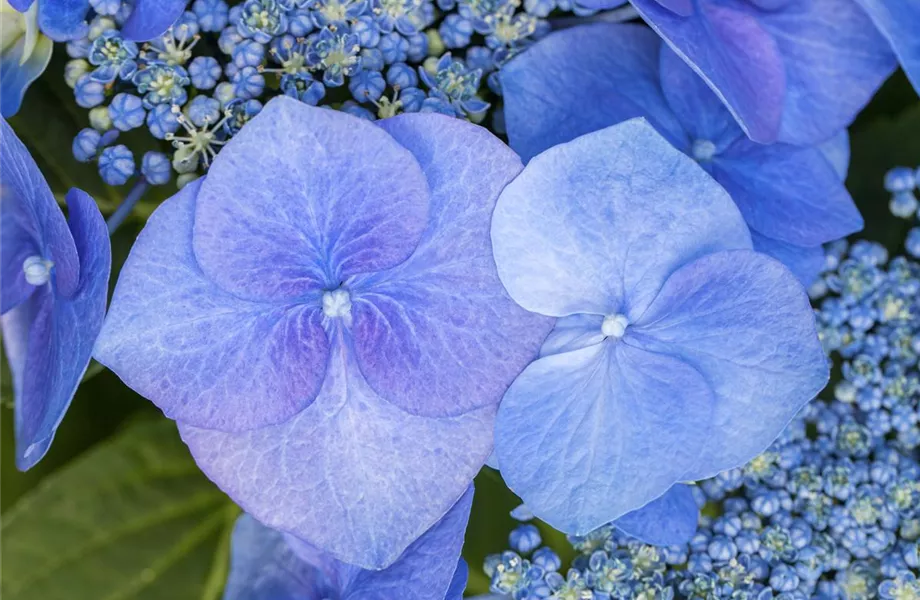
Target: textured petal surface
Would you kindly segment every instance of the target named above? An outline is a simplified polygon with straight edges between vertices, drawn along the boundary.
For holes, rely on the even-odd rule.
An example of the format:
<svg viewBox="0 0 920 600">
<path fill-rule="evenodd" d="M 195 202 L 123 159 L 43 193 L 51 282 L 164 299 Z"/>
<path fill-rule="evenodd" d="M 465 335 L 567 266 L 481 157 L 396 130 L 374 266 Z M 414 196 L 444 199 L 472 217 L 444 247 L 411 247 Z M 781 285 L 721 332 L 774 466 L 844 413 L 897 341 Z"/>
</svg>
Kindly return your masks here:
<svg viewBox="0 0 920 600">
<path fill-rule="evenodd" d="M 444 600 L 462 600 L 465 589 L 468 581 L 469 571 L 469 567 L 465 560 L 461 558 L 458 563 Z"/>
<path fill-rule="evenodd" d="M 40 29 L 46 35 L 52 39 L 60 42 L 74 40 L 84 36 L 88 28 L 86 21 L 87 13 L 90 7 L 89 0 L 44 0 L 39 2 L 39 11 L 38 16 Z"/>
<path fill-rule="evenodd" d="M 27 47 L 27 36 L 22 36 L 13 46 L 0 54 L 0 114 L 5 118 L 9 118 L 18 112 L 25 94 L 32 82 L 36 80 L 45 70 L 50 60 L 53 48 L 53 43 L 49 37 L 40 36 L 24 62 L 23 57 Z"/>
<path fill-rule="evenodd" d="M 877 31 L 868 17 L 853 0 L 811 0 L 807 2 L 789 2 L 781 11 L 764 11 L 758 19 L 776 41 L 783 57 L 787 86 L 779 141 L 800 145 L 822 142 L 847 127 L 896 67 L 896 60 L 885 38 Z"/>
<path fill-rule="evenodd" d="M 633 0 L 633 4 L 643 17 L 693 69 L 701 75 L 728 107 L 746 133 L 753 139 L 765 143 L 773 142 L 779 133 L 786 90 L 786 78 L 780 48 L 743 1 L 733 0 L 723 3 L 697 2 L 698 11 L 692 16 L 682 17 L 661 6 L 657 0 Z"/>
<path fill-rule="evenodd" d="M 540 350 L 540 357 L 576 350 L 600 343 L 605 337 L 602 331 L 604 316 L 600 315 L 576 314 L 558 319 L 550 335 L 546 339 Z"/>
<path fill-rule="evenodd" d="M 783 263 L 797 278 L 806 287 L 814 282 L 823 269 L 826 261 L 823 246 L 804 247 L 783 242 L 763 236 L 755 231 L 751 233 L 754 249 L 758 252 L 766 254 Z"/>
<path fill-rule="evenodd" d="M 136 0 L 129 16 L 122 28 L 122 33 L 126 39 L 140 42 L 150 40 L 163 34 L 182 14 L 187 4 L 187 0 Z"/>
<path fill-rule="evenodd" d="M 452 418 L 432 419 L 409 415 L 378 396 L 363 379 L 345 340 L 336 339 L 324 387 L 314 404 L 283 425 L 235 434 L 193 428 L 180 422 L 180 430 L 202 470 L 246 510 L 269 525 L 297 536 L 343 561 L 367 568 L 382 568 L 392 564 L 409 545 L 440 518 L 465 491 L 491 451 L 495 408 L 489 407 Z"/>
<path fill-rule="evenodd" d="M 618 343 L 608 342 L 572 352 L 542 358 L 531 364 L 513 384 L 500 406 L 494 437 L 503 479 L 537 516 L 562 532 L 583 534 L 618 518 L 662 495 L 693 465 L 708 433 L 713 397 L 708 385 L 696 370 L 670 356 L 642 351 L 629 346 L 628 336 Z"/>
<path fill-rule="evenodd" d="M 27 301 L 2 317 L 4 338 L 9 331 L 11 339 L 7 344 L 15 390 L 16 461 L 18 469 L 25 470 L 35 465 L 46 453 L 90 361 L 93 345 L 102 325 L 107 295 L 107 287 L 111 264 L 111 255 L 105 223 L 93 199 L 81 191 L 74 189 L 67 194 L 70 232 L 80 258 L 80 280 L 73 294 L 65 297 L 51 284 L 43 286 Z"/>
<path fill-rule="evenodd" d="M 606 314 L 622 313 L 633 319 L 644 311 L 670 273 L 682 264 L 718 249 L 750 248 L 749 232 L 731 198 L 692 160 L 678 151 L 639 118 L 562 143 L 535 157 L 501 195 L 493 217 L 492 240 L 499 276 L 512 297 L 526 309 L 550 316 L 565 316 L 577 313 Z"/>
<path fill-rule="evenodd" d="M 226 146 L 210 168 L 198 198 L 194 231 L 194 252 L 204 274 L 227 291 L 249 299 L 302 299 L 325 289 L 337 289 L 348 276 L 395 266 L 410 256 L 427 225 L 429 200 L 426 179 L 414 157 L 378 126 L 342 112 L 317 108 L 283 96 L 274 99 Z"/>
<path fill-rule="evenodd" d="M 826 385 L 829 374 L 826 358 L 816 334 L 814 316 L 807 295 L 791 273 L 778 262 L 758 253 L 746 251 L 712 253 L 683 267 L 671 276 L 648 311 L 636 325 L 635 341 L 642 347 L 680 358 L 703 374 L 716 394 L 714 419 L 695 465 L 683 477 L 687 480 L 703 479 L 724 470 L 742 465 L 768 447 L 793 416 Z"/>
<path fill-rule="evenodd" d="M 390 600 L 397 597 L 403 600 L 451 600 L 450 590 L 456 574 L 466 583 L 466 565 L 460 557 L 472 503 L 473 491 L 472 486 L 444 516 L 441 520 L 411 544 L 394 564 L 382 571 L 360 571 L 347 587 L 342 596 L 342 600 Z"/>
<path fill-rule="evenodd" d="M 613 523 L 617 528 L 631 536 L 646 543 L 658 546 L 680 545 L 689 542 L 696 532 L 700 512 L 689 486 L 681 483 L 673 486 L 664 494 L 646 505 L 619 518 Z"/>
<path fill-rule="evenodd" d="M 918 23 L 920 23 L 920 3 L 909 0 L 856 0 L 861 5 L 884 36 L 888 39 L 904 70 L 916 90 L 920 95 L 920 36 L 917 32 Z"/>
<path fill-rule="evenodd" d="M 510 383 L 533 358 L 552 325 L 552 320 L 520 309 L 506 293 L 496 272 L 489 235 L 491 216 L 500 191 L 522 168 L 518 157 L 485 129 L 454 118 L 435 114 L 404 115 L 383 121 L 380 126 L 414 154 L 427 177 L 431 191 L 430 222 L 414 254 L 396 268 L 352 281 L 355 347 L 361 370 L 371 387 L 386 400 L 411 413 L 432 416 L 457 415 L 482 406 L 497 405 Z"/>
<path fill-rule="evenodd" d="M 157 209 L 138 238 L 122 270 L 106 322 L 94 353 L 97 359 L 118 374 L 129 386 L 158 405 L 168 416 L 194 424 L 218 429 L 242 430 L 282 421 L 299 411 L 316 397 L 324 376 L 329 349 L 319 303 L 292 306 L 243 300 L 219 288 L 202 273 L 194 258 L 191 239 L 196 196 L 202 184 L 194 181 Z"/>
<path fill-rule="evenodd" d="M 337 590 L 328 582 L 325 574 L 321 569 L 302 560 L 287 543 L 283 534 L 265 526 L 248 514 L 242 514 L 236 522 L 232 538 L 230 570 L 224 593 L 223 600 L 314 600 L 335 594 Z"/>
<path fill-rule="evenodd" d="M 776 240 L 800 246 L 815 246 L 844 237 L 863 228 L 863 219 L 835 169 L 819 149 L 812 147 L 802 148 L 780 143 L 764 146 L 743 138 L 733 143 L 727 150 L 713 159 L 711 170 L 713 176 L 731 195 L 751 229 Z"/>
<path fill-rule="evenodd" d="M 841 181 L 845 181 L 848 173 L 850 161 L 850 144 L 848 131 L 844 129 L 832 137 L 818 145 L 818 149 L 823 153 L 826 159 L 830 162 Z"/>
<path fill-rule="evenodd" d="M 659 83 L 658 68 L 659 38 L 644 26 L 598 23 L 554 32 L 514 59 L 501 70 L 505 120 L 511 146 L 525 161 L 555 145 L 637 116 L 643 116 L 678 148 L 687 147 L 686 135 L 665 102 Z"/>
<path fill-rule="evenodd" d="M 53 272 L 57 292 L 66 296 L 72 295 L 77 288 L 80 276 L 79 260 L 72 233 L 48 185 L 28 151 L 5 120 L 0 119 L 0 179 L 2 183 L 3 210 L 5 215 L 7 202 L 12 205 L 11 214 L 15 214 L 16 226 L 23 231 L 8 241 L 5 237 L 9 226 L 4 224 L 2 245 L 4 278 L 10 274 L 7 264 L 7 256 L 18 256 L 18 250 L 13 244 L 21 241 L 26 237 L 34 240 L 42 257 L 54 263 Z M 4 310 L 9 309 L 4 302 Z"/>
</svg>

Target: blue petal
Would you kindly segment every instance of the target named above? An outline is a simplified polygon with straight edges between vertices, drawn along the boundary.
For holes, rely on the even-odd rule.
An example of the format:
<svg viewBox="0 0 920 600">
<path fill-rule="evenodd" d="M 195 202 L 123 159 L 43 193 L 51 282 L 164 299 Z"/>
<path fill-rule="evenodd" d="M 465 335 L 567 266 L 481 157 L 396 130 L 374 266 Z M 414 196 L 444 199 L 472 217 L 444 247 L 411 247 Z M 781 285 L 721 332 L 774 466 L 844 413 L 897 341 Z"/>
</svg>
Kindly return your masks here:
<svg viewBox="0 0 920 600">
<path fill-rule="evenodd" d="M 450 586 L 456 580 L 466 584 L 466 563 L 459 557 L 472 500 L 471 488 L 441 520 L 414 542 L 394 564 L 382 571 L 363 570 L 340 562 L 315 549 L 261 524 L 249 515 L 241 515 L 234 530 L 230 574 L 223 600 L 311 600 L 332 597 L 348 600 L 389 600 L 395 597 L 406 600 L 439 600 L 460 598 Z"/>
<path fill-rule="evenodd" d="M 131 13 L 122 28 L 122 34 L 125 39 L 139 42 L 153 39 L 163 34 L 183 13 L 188 0 L 136 0 Z"/>
<path fill-rule="evenodd" d="M 806 145 L 824 141 L 848 126 L 898 65 L 885 38 L 874 28 L 872 22 L 854 0 L 811 0 L 807 2 L 791 2 L 777 12 L 765 11 L 760 18 L 763 26 L 776 41 L 784 60 L 787 92 L 784 101 L 780 141 L 798 145 Z"/>
<path fill-rule="evenodd" d="M 659 38 L 644 26 L 599 23 L 557 31 L 543 39 L 503 67 L 500 75 L 504 101 L 504 113 L 511 146 L 526 160 L 555 145 L 637 116 L 645 116 L 655 128 L 679 148 L 687 148 L 687 136 L 667 105 L 660 89 L 658 69 Z"/>
<path fill-rule="evenodd" d="M 657 546 L 681 545 L 690 541 L 697 529 L 700 511 L 689 486 L 677 483 L 664 494 L 643 507 L 621 517 L 614 522 L 615 526 L 625 533 L 645 543 Z"/>
<path fill-rule="evenodd" d="M 856 0 L 864 8 L 883 35 L 888 39 L 904 70 L 916 90 L 920 95 L 920 36 L 917 31 L 920 20 L 920 4 L 907 0 L 900 1 L 884 0 Z"/>
<path fill-rule="evenodd" d="M 113 370 L 126 384 L 158 405 L 168 416 L 196 425 L 229 430 L 241 430 L 285 420 L 312 402 L 322 384 L 329 347 L 321 324 L 322 312 L 318 305 L 289 305 L 244 300 L 219 288 L 201 272 L 191 248 L 196 196 L 203 184 L 197 180 L 161 205 L 150 219 L 138 238 L 120 274 L 106 322 L 95 349 L 95 358 Z"/>
<path fill-rule="evenodd" d="M 78 286 L 71 295 L 65 296 L 53 285 L 42 286 L 27 301 L 2 316 L 2 326 L 15 389 L 16 461 L 18 469 L 26 470 L 32 467 L 45 455 L 90 361 L 93 344 L 100 329 L 104 318 L 111 258 L 107 229 L 93 199 L 81 191 L 74 189 L 67 194 L 70 234 L 80 259 Z"/>
<path fill-rule="evenodd" d="M 767 237 L 791 244 L 803 246 L 815 246 L 844 237 L 862 229 L 864 223 L 859 211 L 835 170 L 819 149 L 812 147 L 803 148 L 780 143 L 762 146 L 742 137 L 712 161 L 711 174 L 732 196 L 750 228 Z"/>
<path fill-rule="evenodd" d="M 797 412 L 826 385 L 829 375 L 827 361 L 815 329 L 814 315 L 805 291 L 792 274 L 778 262 L 764 255 L 747 251 L 730 251 L 711 254 L 682 267 L 671 276 L 650 308 L 636 324 L 635 342 L 644 348 L 680 358 L 703 374 L 716 394 L 714 420 L 695 465 L 684 474 L 684 480 L 698 480 L 744 464 L 767 448 Z"/>
<path fill-rule="evenodd" d="M 29 238 L 35 242 L 42 257 L 54 263 L 53 274 L 58 293 L 68 296 L 74 293 L 78 285 L 80 274 L 79 260 L 76 248 L 65 218 L 46 181 L 28 151 L 5 120 L 0 119 L 0 179 L 3 183 L 2 201 L 4 214 L 8 211 L 6 205 L 11 204 L 10 213 L 18 216 L 11 222 L 4 223 L 3 230 L 4 235 L 14 228 L 19 228 L 22 233 L 0 241 L 4 256 L 4 276 L 8 275 L 15 265 L 8 265 L 6 256 L 18 256 L 21 252 L 15 245 L 17 241 Z M 4 301 L 4 311 L 9 308 Z"/>
<path fill-rule="evenodd" d="M 716 4 L 710 1 L 699 1 L 695 15 L 683 17 L 661 6 L 657 0 L 633 0 L 632 4 L 643 17 L 688 64 L 700 74 L 730 110 L 746 133 L 753 139 L 765 143 L 774 141 L 779 132 L 786 89 L 786 79 L 782 57 L 777 43 L 758 21 L 756 12 L 739 2 L 728 4 Z"/>
<path fill-rule="evenodd" d="M 11 6 L 15 9 L 20 12 L 26 12 L 31 6 L 35 0 L 7 0 Z"/>
<path fill-rule="evenodd" d="M 635 119 L 558 145 L 537 156 L 501 194 L 492 221 L 492 242 L 499 275 L 510 295 L 524 308 L 541 314 L 560 317 L 578 313 L 606 315 L 621 313 L 632 319 L 642 314 L 674 268 L 717 249 L 751 248 L 748 230 L 731 198 L 695 162 L 672 147 L 643 120 Z"/>
<path fill-rule="evenodd" d="M 86 22 L 87 13 L 90 7 L 89 0 L 45 0 L 39 2 L 38 14 L 39 26 L 42 32 L 55 41 L 61 42 L 79 39 L 85 35 L 88 29 Z"/>
<path fill-rule="evenodd" d="M 5 118 L 9 118 L 18 112 L 25 94 L 31 84 L 42 74 L 49 64 L 53 48 L 53 43 L 49 38 L 42 36 L 37 40 L 33 49 L 26 61 L 22 63 L 23 53 L 26 43 L 26 36 L 22 36 L 13 46 L 0 54 L 0 114 Z"/>
<path fill-rule="evenodd" d="M 393 269 L 354 279 L 352 283 L 355 345 L 362 372 L 375 392 L 409 413 L 431 416 L 457 415 L 482 406 L 496 406 L 510 383 L 537 354 L 540 345 L 553 326 L 552 320 L 523 310 L 506 294 L 496 271 L 489 238 L 491 216 L 500 191 L 521 171 L 521 161 L 509 148 L 483 128 L 439 114 L 411 114 L 384 120 L 379 126 L 413 154 L 421 166 L 431 191 L 431 207 L 428 227 L 412 257 Z"/>
<path fill-rule="evenodd" d="M 467 584 L 469 573 L 468 565 L 465 560 L 461 558 L 458 563 L 444 600 L 462 600 L 465 589 Z"/>
<path fill-rule="evenodd" d="M 576 350 L 600 343 L 605 337 L 602 332 L 603 315 L 574 314 L 557 320 L 555 326 L 540 349 L 540 357 Z"/>
<path fill-rule="evenodd" d="M 751 235 L 755 250 L 768 255 L 783 263 L 793 273 L 803 286 L 808 286 L 815 281 L 824 268 L 826 262 L 824 249 L 822 246 L 804 247 L 791 244 L 766 237 L 754 231 Z"/>
<path fill-rule="evenodd" d="M 713 395 L 700 373 L 673 357 L 632 348 L 626 337 L 620 342 L 605 342 L 591 347 L 542 358 L 531 364 L 513 384 L 501 404 L 495 430 L 496 448 L 505 482 L 539 518 L 565 533 L 583 534 L 631 512 L 667 492 L 695 462 L 709 432 Z"/>
<path fill-rule="evenodd" d="M 845 181 L 847 177 L 850 160 L 850 145 L 848 131 L 844 129 L 834 136 L 817 146 L 831 164 L 841 181 Z"/>
<path fill-rule="evenodd" d="M 300 300 L 340 286 L 351 275 L 380 270 L 399 264 L 411 255 L 428 223 L 429 193 L 426 179 L 414 157 L 377 125 L 338 111 L 313 107 L 283 96 L 274 99 L 226 145 L 212 165 L 197 200 L 193 241 L 195 256 L 203 272 L 217 285 L 246 299 Z"/>
<path fill-rule="evenodd" d="M 488 456 L 492 446 L 494 407 L 479 409 L 458 417 L 433 419 L 407 414 L 376 394 L 364 380 L 347 339 L 337 330 L 325 384 L 315 402 L 294 418 L 281 425 L 236 434 L 195 428 L 179 422 L 180 431 L 202 470 L 248 512 L 267 525 L 291 533 L 340 560 L 369 569 L 381 569 L 393 563 L 413 541 L 440 519 L 464 492 Z"/>
</svg>

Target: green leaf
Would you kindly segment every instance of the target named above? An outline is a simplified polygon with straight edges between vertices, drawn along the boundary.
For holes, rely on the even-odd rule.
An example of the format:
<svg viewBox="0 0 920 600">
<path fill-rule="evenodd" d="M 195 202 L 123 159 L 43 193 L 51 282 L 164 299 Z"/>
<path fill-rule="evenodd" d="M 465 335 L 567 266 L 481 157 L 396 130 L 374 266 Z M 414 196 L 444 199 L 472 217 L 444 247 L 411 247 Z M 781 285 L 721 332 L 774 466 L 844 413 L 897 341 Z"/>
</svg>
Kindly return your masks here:
<svg viewBox="0 0 920 600">
<path fill-rule="evenodd" d="M 0 534 L 3 540 L 1 596 L 6 600 L 69 600 L 186 599 L 219 600 L 227 573 L 230 534 L 239 510 L 201 474 L 177 434 L 174 423 L 163 419 L 137 421 L 44 480 L 39 486 L 21 499 L 3 518 Z"/>
</svg>

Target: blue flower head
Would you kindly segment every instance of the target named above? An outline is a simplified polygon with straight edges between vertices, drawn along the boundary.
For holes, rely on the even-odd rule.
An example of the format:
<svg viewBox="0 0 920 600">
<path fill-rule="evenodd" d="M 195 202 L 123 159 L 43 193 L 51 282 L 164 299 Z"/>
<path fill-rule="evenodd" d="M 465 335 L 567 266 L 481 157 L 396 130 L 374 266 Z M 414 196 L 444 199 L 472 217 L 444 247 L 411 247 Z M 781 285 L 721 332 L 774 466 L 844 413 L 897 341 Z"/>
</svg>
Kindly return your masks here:
<svg viewBox="0 0 920 600">
<path fill-rule="evenodd" d="M 825 140 L 849 124 L 895 67 L 896 62 L 887 40 L 877 30 L 857 0 L 632 0 L 632 4 L 641 15 L 694 70 L 700 74 L 728 107 L 751 139 L 763 143 L 779 141 L 796 144 L 811 144 Z M 621 0 L 578 0 L 583 7 L 599 9 L 621 4 Z M 891 3 L 879 0 L 878 4 L 916 4 L 908 1 Z"/>
<path fill-rule="evenodd" d="M 596 24 L 554 32 L 507 65 L 501 72 L 507 131 L 512 147 L 526 159 L 562 141 L 639 116 L 646 118 L 671 144 L 695 160 L 730 193 L 751 231 L 755 249 L 770 255 L 787 265 L 807 285 L 824 267 L 823 244 L 861 230 L 863 220 L 842 182 L 848 161 L 847 134 L 841 133 L 821 147 L 784 144 L 761 145 L 750 141 L 718 98 L 700 78 L 647 28 L 634 25 Z"/>
<path fill-rule="evenodd" d="M 67 196 L 69 221 L 65 219 L 49 187 L 25 147 L 5 120 L 0 119 L 0 204 L 3 216 L 0 254 L 2 258 L 2 301 L 0 322 L 15 394 L 16 465 L 23 470 L 31 468 L 45 455 L 90 360 L 93 344 L 101 328 L 105 309 L 111 258 L 106 225 L 93 199 L 80 190 L 72 189 Z"/>
<path fill-rule="evenodd" d="M 797 412 L 825 386 L 829 372 L 806 293 L 792 274 L 776 260 L 753 251 L 747 227 L 731 199 L 694 161 L 674 149 L 644 121 L 635 119 L 557 145 L 535 157 L 500 195 L 492 222 L 492 240 L 499 276 L 511 296 L 525 309 L 559 319 L 540 350 L 541 358 L 529 365 L 505 393 L 495 426 L 496 452 L 504 479 L 538 517 L 567 533 L 585 533 L 660 498 L 665 516 L 684 500 L 663 495 L 678 482 L 702 479 L 744 463 L 765 449 Z"/>
<path fill-rule="evenodd" d="M 157 210 L 138 239 L 123 270 L 95 356 L 175 420 L 200 467 L 248 512 L 268 526 L 287 531 L 341 560 L 366 568 L 386 568 L 459 499 L 490 453 L 495 408 L 509 383 L 534 356 L 552 321 L 520 309 L 503 291 L 490 253 L 489 221 L 499 191 L 521 170 L 519 158 L 485 130 L 460 120 L 425 114 L 401 115 L 374 125 L 344 113 L 313 107 L 283 96 L 274 99 L 224 146 L 205 178 L 189 184 Z"/>
<path fill-rule="evenodd" d="M 24 14 L 15 10 L 4 1 L 0 5 L 0 16 L 3 20 L 3 39 L 0 45 L 0 114 L 4 118 L 10 118 L 17 113 L 28 88 L 46 69 L 51 57 L 53 44 L 50 39 L 39 32 L 37 16 L 37 5 Z"/>
<path fill-rule="evenodd" d="M 299 600 L 325 600 L 329 598 L 389 598 L 396 589 L 400 600 L 461 600 L 468 572 L 460 553 L 471 506 L 473 493 L 471 488 L 440 520 L 406 549 L 396 562 L 384 570 L 366 570 L 343 562 L 302 541 L 266 527 L 247 514 L 239 518 L 234 530 L 232 544 L 231 569 L 223 600 L 277 600 L 281 598 L 295 598 Z"/>
<path fill-rule="evenodd" d="M 64 41 L 77 40 L 86 36 L 89 29 L 86 18 L 91 8 L 91 0 L 8 0 L 12 7 L 21 12 L 32 9 L 37 11 L 38 22 L 42 32 L 55 41 Z M 157 37 L 165 32 L 184 11 L 187 0 L 134 0 L 132 9 L 122 28 L 122 33 L 125 39 L 133 41 L 146 41 Z M 101 14 L 110 14 L 110 11 L 99 11 L 100 2 L 96 2 L 93 7 Z"/>
</svg>

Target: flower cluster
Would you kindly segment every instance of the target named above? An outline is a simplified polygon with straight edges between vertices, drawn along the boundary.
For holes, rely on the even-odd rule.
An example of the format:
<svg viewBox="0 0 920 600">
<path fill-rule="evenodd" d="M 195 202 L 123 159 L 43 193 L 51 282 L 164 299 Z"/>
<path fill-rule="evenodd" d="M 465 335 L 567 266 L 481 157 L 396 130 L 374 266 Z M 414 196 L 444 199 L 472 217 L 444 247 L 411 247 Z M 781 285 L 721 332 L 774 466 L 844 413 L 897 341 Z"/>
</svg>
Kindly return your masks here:
<svg viewBox="0 0 920 600">
<path fill-rule="evenodd" d="M 232 6 L 223 0 L 195 0 L 164 35 L 142 44 L 126 39 L 121 30 L 130 14 L 127 2 L 105 2 L 106 10 L 92 17 L 84 37 L 69 42 L 65 77 L 79 105 L 90 110 L 91 127 L 81 131 L 74 141 L 74 157 L 83 162 L 96 161 L 103 181 L 121 186 L 139 172 L 151 184 L 167 184 L 174 170 L 180 187 L 203 172 L 226 141 L 274 95 L 283 94 L 309 104 L 331 106 L 372 121 L 405 112 L 437 112 L 482 122 L 490 105 L 485 98 L 499 92 L 496 70 L 550 28 L 544 17 L 557 6 L 543 2 L 521 7 L 518 0 L 443 0 L 436 5 L 432 0 L 249 0 Z M 171 151 L 149 151 L 138 162 L 131 149 L 117 141 L 118 133 L 142 128 L 172 146 Z"/>
<path fill-rule="evenodd" d="M 920 349 L 920 263 L 901 256 L 889 261 L 886 250 L 876 243 L 858 242 L 849 247 L 843 242 L 828 247 L 826 272 L 813 287 L 820 335 L 828 354 L 839 359 L 842 375 L 829 398 L 809 404 L 769 449 L 742 468 L 726 471 L 695 486 L 694 495 L 704 513 L 689 544 L 663 547 L 644 544 L 611 525 L 568 539 L 577 555 L 566 572 L 557 552 L 542 545 L 538 528 L 526 523 L 511 532 L 509 551 L 488 557 L 483 568 L 491 578 L 491 592 L 516 600 L 537 599 L 608 600 L 614 598 L 759 599 L 854 598 L 898 600 L 920 598 L 920 372 L 916 366 Z M 905 216 L 904 197 L 913 181 L 911 169 L 892 169 L 884 183 L 897 199 L 891 204 L 896 215 Z M 512 516 L 526 521 L 533 516 L 519 509 Z"/>
</svg>

